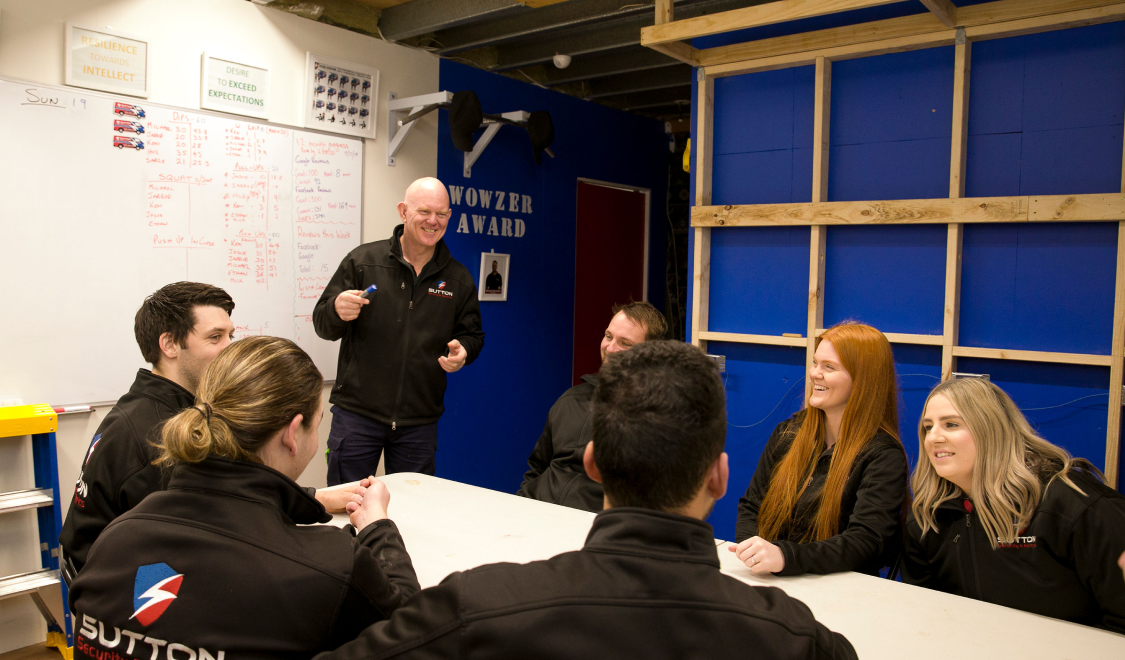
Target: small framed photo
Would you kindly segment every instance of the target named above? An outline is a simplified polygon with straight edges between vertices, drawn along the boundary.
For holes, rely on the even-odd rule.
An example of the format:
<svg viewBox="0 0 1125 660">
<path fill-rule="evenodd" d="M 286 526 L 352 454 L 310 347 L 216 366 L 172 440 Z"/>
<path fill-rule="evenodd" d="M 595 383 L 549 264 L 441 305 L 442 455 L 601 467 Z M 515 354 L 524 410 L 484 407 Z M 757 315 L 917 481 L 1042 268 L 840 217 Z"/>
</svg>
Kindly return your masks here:
<svg viewBox="0 0 1125 660">
<path fill-rule="evenodd" d="M 491 252 L 481 254 L 481 261 L 478 291 L 478 300 L 483 301 L 506 301 L 508 288 L 510 255 Z"/>
<path fill-rule="evenodd" d="M 65 84 L 72 86 L 145 98 L 149 97 L 149 39 L 110 29 L 102 29 L 68 22 L 65 27 Z"/>
<path fill-rule="evenodd" d="M 375 122 L 378 94 L 379 70 L 359 64 L 307 52 L 306 64 L 303 121 L 304 127 L 372 139 L 376 137 Z"/>
</svg>

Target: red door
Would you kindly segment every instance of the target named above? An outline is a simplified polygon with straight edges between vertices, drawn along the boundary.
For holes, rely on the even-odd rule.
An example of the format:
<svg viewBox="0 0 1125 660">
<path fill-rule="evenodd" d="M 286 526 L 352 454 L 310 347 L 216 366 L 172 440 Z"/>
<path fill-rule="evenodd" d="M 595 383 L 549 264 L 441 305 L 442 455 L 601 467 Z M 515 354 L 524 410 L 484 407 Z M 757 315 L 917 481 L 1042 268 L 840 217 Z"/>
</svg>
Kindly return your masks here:
<svg viewBox="0 0 1125 660">
<path fill-rule="evenodd" d="M 577 185 L 577 216 L 573 380 L 576 385 L 582 375 L 597 372 L 600 366 L 600 343 L 612 315 L 611 311 L 614 305 L 646 300 L 645 284 L 647 273 L 647 193 L 588 182 L 579 181 Z"/>
</svg>

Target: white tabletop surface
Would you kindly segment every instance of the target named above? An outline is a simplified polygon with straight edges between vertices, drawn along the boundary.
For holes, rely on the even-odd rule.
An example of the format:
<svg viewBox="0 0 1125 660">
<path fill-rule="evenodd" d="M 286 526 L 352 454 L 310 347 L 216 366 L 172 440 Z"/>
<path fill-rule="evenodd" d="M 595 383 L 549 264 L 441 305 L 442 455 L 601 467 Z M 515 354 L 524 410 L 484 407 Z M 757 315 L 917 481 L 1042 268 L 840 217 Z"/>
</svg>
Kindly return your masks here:
<svg viewBox="0 0 1125 660">
<path fill-rule="evenodd" d="M 850 639 L 860 658 L 925 660 L 943 658 L 958 660 L 1053 659 L 1125 659 L 1125 636 L 999 606 L 856 573 L 793 577 L 755 576 L 726 549 L 727 543 L 716 541 L 722 572 L 754 586 L 776 586 L 808 605 L 820 622 Z M 392 494 L 388 512 L 400 530 L 422 586 L 432 586 L 452 572 L 494 562 L 527 562 L 582 548 L 594 514 L 419 474 L 402 473 L 380 477 Z M 340 513 L 334 522 L 343 526 L 348 520 Z M 1122 579 L 1119 572 L 1110 578 Z"/>
</svg>

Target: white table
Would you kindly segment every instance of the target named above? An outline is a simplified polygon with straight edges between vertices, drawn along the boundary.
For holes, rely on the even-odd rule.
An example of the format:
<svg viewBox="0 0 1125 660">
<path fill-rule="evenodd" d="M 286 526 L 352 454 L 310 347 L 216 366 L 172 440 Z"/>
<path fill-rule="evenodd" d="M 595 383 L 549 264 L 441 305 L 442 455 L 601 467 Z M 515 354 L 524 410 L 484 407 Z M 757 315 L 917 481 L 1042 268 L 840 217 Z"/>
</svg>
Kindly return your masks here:
<svg viewBox="0 0 1125 660">
<path fill-rule="evenodd" d="M 925 660 L 943 658 L 958 660 L 1057 659 L 1125 659 L 1125 636 L 974 600 L 855 573 L 793 577 L 755 576 L 725 548 L 729 543 L 716 541 L 722 572 L 754 586 L 777 586 L 809 606 L 818 620 L 829 628 L 846 636 L 863 659 Z M 595 514 L 532 500 L 420 474 L 402 473 L 380 477 L 392 494 L 389 515 L 398 525 L 423 587 L 432 586 L 451 573 L 484 564 L 505 561 L 523 563 L 582 548 Z M 347 517 L 338 513 L 335 523 L 346 524 Z"/>
</svg>

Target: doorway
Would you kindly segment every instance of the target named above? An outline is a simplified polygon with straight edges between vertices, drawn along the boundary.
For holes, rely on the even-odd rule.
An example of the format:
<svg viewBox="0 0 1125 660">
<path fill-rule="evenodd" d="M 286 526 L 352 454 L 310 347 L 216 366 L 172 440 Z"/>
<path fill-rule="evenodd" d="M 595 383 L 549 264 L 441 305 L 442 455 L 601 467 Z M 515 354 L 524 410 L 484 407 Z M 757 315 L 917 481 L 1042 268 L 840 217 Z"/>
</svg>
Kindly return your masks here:
<svg viewBox="0 0 1125 660">
<path fill-rule="evenodd" d="M 600 366 L 600 341 L 611 318 L 611 311 L 614 306 L 632 301 L 647 301 L 650 190 L 580 178 L 577 185 L 575 304 L 572 382 L 576 385 L 582 375 L 597 372 Z"/>
</svg>

